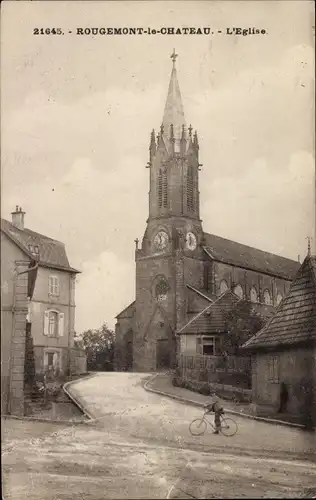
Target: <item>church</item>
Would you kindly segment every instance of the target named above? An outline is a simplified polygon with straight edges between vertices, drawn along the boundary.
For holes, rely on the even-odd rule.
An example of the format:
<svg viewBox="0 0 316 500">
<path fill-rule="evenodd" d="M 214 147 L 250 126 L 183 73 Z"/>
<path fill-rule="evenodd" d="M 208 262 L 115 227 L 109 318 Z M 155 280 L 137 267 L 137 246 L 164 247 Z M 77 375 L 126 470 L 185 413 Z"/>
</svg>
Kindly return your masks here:
<svg viewBox="0 0 316 500">
<path fill-rule="evenodd" d="M 211 304 L 227 293 L 251 302 L 254 310 L 266 317 L 272 316 L 275 308 L 286 294 L 299 267 L 299 262 L 257 249 L 205 232 L 200 217 L 199 178 L 200 165 L 198 133 L 191 126 L 187 127 L 176 69 L 176 55 L 173 51 L 171 74 L 162 122 L 157 138 L 153 129 L 150 139 L 148 168 L 149 174 L 149 210 L 145 232 L 139 249 L 136 239 L 135 259 L 136 267 L 136 291 L 135 300 L 117 315 L 115 364 L 117 371 L 126 370 L 140 372 L 171 368 L 176 366 L 182 331 Z M 203 338 L 210 338 L 211 331 L 203 331 Z M 215 342 L 211 352 L 215 356 L 218 351 Z"/>
</svg>

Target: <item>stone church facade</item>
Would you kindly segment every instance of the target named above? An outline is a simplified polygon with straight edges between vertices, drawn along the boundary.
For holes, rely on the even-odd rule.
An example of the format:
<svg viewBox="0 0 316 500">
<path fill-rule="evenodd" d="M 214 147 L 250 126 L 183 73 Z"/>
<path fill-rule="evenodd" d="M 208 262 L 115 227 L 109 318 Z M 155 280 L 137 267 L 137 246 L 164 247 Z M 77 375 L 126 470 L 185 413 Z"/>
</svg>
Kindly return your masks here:
<svg viewBox="0 0 316 500">
<path fill-rule="evenodd" d="M 268 317 L 288 291 L 292 280 L 299 266 L 298 262 L 269 253 L 211 234 L 204 232 L 200 216 L 199 179 L 200 164 L 198 134 L 186 124 L 175 64 L 175 54 L 172 54 L 173 64 L 162 123 L 158 137 L 152 130 L 149 149 L 149 212 L 146 229 L 140 247 L 135 249 L 136 275 L 136 299 L 116 317 L 116 345 L 115 361 L 117 370 L 152 371 L 174 367 L 177 361 L 178 341 L 177 333 L 197 314 L 227 290 L 232 290 L 238 297 L 251 301 L 255 310 Z"/>
</svg>

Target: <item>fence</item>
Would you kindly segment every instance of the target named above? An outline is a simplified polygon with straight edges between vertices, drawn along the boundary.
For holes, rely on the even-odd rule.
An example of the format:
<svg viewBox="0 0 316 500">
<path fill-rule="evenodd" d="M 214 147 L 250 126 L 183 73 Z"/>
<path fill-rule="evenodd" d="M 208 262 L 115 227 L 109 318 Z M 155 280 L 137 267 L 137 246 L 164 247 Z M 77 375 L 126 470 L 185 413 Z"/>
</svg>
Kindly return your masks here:
<svg viewBox="0 0 316 500">
<path fill-rule="evenodd" d="M 230 385 L 235 385 L 246 389 L 251 387 L 251 358 L 247 357 L 227 356 L 226 358 L 215 356 L 207 356 L 198 354 L 193 356 L 181 354 L 179 360 L 179 367 L 178 374 L 182 380 L 187 380 L 199 382 L 211 382 Z"/>
</svg>

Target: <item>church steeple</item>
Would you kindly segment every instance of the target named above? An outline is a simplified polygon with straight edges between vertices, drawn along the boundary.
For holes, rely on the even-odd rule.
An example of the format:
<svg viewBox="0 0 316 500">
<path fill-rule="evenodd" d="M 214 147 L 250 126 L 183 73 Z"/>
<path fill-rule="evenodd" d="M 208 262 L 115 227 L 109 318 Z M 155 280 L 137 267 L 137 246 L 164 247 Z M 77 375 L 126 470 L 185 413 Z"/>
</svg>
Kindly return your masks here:
<svg viewBox="0 0 316 500">
<path fill-rule="evenodd" d="M 177 55 L 174 50 L 171 55 L 172 67 L 165 108 L 159 134 L 156 143 L 153 131 L 150 142 L 150 180 L 149 203 L 149 219 L 152 220 L 161 218 L 184 217 L 191 220 L 199 220 L 199 200 L 198 181 L 199 173 L 198 142 L 197 133 L 192 134 L 192 127 L 187 128 L 177 75 L 176 62 Z"/>
<path fill-rule="evenodd" d="M 173 49 L 171 56 L 173 66 L 172 68 L 167 96 L 162 123 L 164 127 L 165 132 L 168 137 L 172 128 L 175 141 L 175 152 L 180 151 L 180 141 L 183 126 L 186 127 L 186 124 L 180 89 L 177 76 L 176 63 L 176 59 L 178 56 Z"/>
</svg>

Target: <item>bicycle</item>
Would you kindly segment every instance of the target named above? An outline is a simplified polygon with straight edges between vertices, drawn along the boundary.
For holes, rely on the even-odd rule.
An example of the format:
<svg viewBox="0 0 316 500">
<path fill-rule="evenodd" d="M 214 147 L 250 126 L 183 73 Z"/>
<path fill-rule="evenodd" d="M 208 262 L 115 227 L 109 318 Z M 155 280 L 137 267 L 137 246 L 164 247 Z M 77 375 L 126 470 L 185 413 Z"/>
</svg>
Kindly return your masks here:
<svg viewBox="0 0 316 500">
<path fill-rule="evenodd" d="M 202 418 L 195 419 L 190 423 L 189 428 L 191 435 L 196 436 L 200 436 L 204 434 L 207 428 L 207 424 L 211 425 L 211 427 L 216 431 L 214 424 L 209 420 L 205 416 L 209 414 L 209 410 L 205 410 L 204 414 L 203 414 Z M 238 427 L 237 423 L 231 418 L 227 418 L 220 415 L 221 425 L 219 431 L 227 437 L 232 437 L 237 433 Z"/>
</svg>

